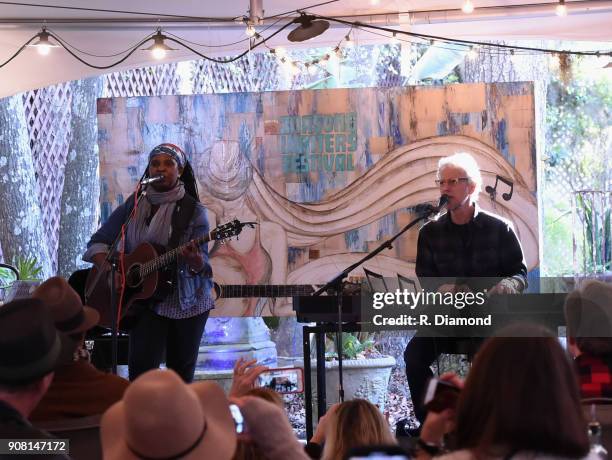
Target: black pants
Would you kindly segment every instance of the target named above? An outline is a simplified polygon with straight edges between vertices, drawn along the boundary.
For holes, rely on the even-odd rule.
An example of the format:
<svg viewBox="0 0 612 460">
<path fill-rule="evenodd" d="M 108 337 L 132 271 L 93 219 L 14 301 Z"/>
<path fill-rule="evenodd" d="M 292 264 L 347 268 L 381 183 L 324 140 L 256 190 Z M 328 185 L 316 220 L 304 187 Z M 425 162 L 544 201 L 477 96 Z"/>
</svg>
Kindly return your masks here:
<svg viewBox="0 0 612 460">
<path fill-rule="evenodd" d="M 175 371 L 187 383 L 191 382 L 193 378 L 201 339 L 209 313 L 209 312 L 193 317 L 184 319 L 172 319 L 159 316 L 149 309 L 144 309 L 130 333 L 129 344 L 129 378 L 131 382 L 146 371 L 158 368 L 166 355 L 166 367 Z"/>
<path fill-rule="evenodd" d="M 404 352 L 404 358 L 406 369 L 406 375 L 416 417 L 422 424 L 426 416 L 426 411 L 423 406 L 423 402 L 428 381 L 433 377 L 433 373 L 430 367 L 441 353 L 466 353 L 470 359 L 484 339 L 479 338 L 431 337 L 425 337 L 417 335 L 410 340 Z"/>
</svg>

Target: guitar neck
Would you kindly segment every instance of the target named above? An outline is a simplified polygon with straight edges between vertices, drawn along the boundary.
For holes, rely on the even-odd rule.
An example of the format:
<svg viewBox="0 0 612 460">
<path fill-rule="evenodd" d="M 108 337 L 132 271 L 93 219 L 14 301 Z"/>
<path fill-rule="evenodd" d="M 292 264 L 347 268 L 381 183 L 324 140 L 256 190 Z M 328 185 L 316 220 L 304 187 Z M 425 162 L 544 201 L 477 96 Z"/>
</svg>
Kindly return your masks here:
<svg viewBox="0 0 612 460">
<path fill-rule="evenodd" d="M 157 270 L 165 267 L 172 263 L 177 259 L 179 254 L 189 245 L 193 243 L 198 244 L 198 245 L 210 241 L 212 237 L 212 232 L 188 242 L 171 250 L 168 251 L 144 264 L 141 269 L 142 276 L 145 276 Z"/>
<path fill-rule="evenodd" d="M 314 291 L 313 285 L 219 285 L 220 291 L 219 297 L 224 298 L 265 297 L 274 297 L 279 298 L 286 297 L 311 295 Z"/>
</svg>

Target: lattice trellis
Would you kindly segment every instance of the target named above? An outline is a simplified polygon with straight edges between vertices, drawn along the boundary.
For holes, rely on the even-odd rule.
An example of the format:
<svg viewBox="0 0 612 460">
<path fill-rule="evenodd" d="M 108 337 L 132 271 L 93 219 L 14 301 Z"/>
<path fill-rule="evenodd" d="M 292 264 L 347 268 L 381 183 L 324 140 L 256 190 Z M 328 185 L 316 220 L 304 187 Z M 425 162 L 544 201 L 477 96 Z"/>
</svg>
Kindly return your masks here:
<svg viewBox="0 0 612 460">
<path fill-rule="evenodd" d="M 125 97 L 146 96 L 175 95 L 179 93 L 180 81 L 180 76 L 177 72 L 177 63 L 170 63 L 157 66 L 134 69 L 121 72 L 116 72 L 105 75 L 105 82 L 104 86 L 103 97 Z"/>
<path fill-rule="evenodd" d="M 23 100 L 26 120 L 29 131 L 29 140 L 32 151 L 37 182 L 39 201 L 41 205 L 43 225 L 53 269 L 57 271 L 57 252 L 59 237 L 59 229 L 62 191 L 63 187 L 63 172 L 67 156 L 69 139 L 71 116 L 71 99 L 70 82 L 60 84 L 23 93 Z"/>
<path fill-rule="evenodd" d="M 195 94 L 206 93 L 233 92 L 248 92 L 278 90 L 279 81 L 279 73 L 277 60 L 269 53 L 252 53 L 252 54 L 230 64 L 222 64 L 204 60 L 193 61 L 192 87 Z"/>
</svg>

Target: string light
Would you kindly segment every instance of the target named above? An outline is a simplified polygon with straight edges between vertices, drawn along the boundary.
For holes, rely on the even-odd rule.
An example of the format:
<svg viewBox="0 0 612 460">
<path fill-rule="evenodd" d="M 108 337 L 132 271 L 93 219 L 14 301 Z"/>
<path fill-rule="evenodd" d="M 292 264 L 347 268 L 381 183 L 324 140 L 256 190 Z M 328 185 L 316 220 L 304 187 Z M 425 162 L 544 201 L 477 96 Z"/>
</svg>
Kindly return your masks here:
<svg viewBox="0 0 612 460">
<path fill-rule="evenodd" d="M 252 38 L 256 36 L 257 34 L 257 32 L 253 25 L 249 23 L 246 28 L 245 33 L 248 36 Z"/>
<path fill-rule="evenodd" d="M 275 48 L 275 53 L 277 57 L 282 58 L 286 56 L 287 52 L 285 48 L 281 46 L 279 46 Z"/>
<path fill-rule="evenodd" d="M 567 8 L 565 4 L 565 0 L 559 0 L 559 2 L 557 6 L 556 7 L 556 15 L 561 17 L 567 15 Z"/>
<path fill-rule="evenodd" d="M 391 39 L 391 43 L 394 44 L 399 44 L 400 42 L 397 36 L 396 32 L 393 32 Z"/>
<path fill-rule="evenodd" d="M 465 0 L 465 1 L 462 7 L 462 11 L 467 14 L 469 14 L 473 12 L 474 10 L 474 6 L 471 0 Z"/>
<path fill-rule="evenodd" d="M 49 39 L 50 36 L 44 27 L 37 36 L 38 40 L 34 43 L 27 46 L 31 47 L 36 48 L 39 54 L 43 56 L 49 55 L 51 48 L 55 48 L 59 47 L 59 45 L 52 43 Z"/>
<path fill-rule="evenodd" d="M 164 43 L 164 39 L 168 38 L 159 31 L 153 36 L 154 44 L 144 50 L 150 51 L 154 59 L 159 60 L 164 59 L 166 56 L 168 51 L 174 51 L 175 49 L 170 47 Z"/>
<path fill-rule="evenodd" d="M 96 55 L 79 49 L 52 31 L 43 30 L 29 39 L 9 57 L 0 62 L 0 68 L 4 67 L 14 60 L 27 47 L 36 47 L 41 54 L 48 54 L 51 48 L 61 46 L 65 52 L 84 65 L 95 69 L 106 70 L 120 65 L 124 62 L 139 49 L 152 39 L 156 42 L 149 49 L 157 60 L 163 58 L 171 48 L 166 45 L 167 42 L 173 42 L 194 55 L 212 62 L 223 64 L 229 64 L 242 58 L 254 49 L 265 44 L 271 39 L 295 23 L 290 22 L 264 37 L 260 36 L 255 30 L 251 23 L 248 28 L 253 34 L 253 38 L 240 40 L 249 42 L 248 48 L 231 57 L 217 58 L 204 54 L 190 45 L 201 47 L 211 46 L 187 41 L 173 34 L 164 35 L 158 30 L 157 34 L 149 33 L 136 44 L 125 50 L 104 56 Z M 498 44 L 431 36 L 415 33 L 395 30 L 384 27 L 347 21 L 337 18 L 329 18 L 322 16 L 311 16 L 317 20 L 332 21 L 369 32 L 371 28 L 385 33 L 387 38 L 394 39 L 391 35 L 410 37 L 411 40 L 419 40 L 422 44 L 434 46 L 449 44 L 463 46 L 485 46 L 489 49 L 498 52 L 505 52 L 518 51 L 522 56 L 526 54 L 539 54 L 554 55 L 560 51 L 554 49 Z M 612 57 L 612 52 L 607 49 L 595 51 L 563 51 L 564 54 L 576 56 L 597 56 Z M 350 36 L 352 28 L 339 45 L 332 50 L 340 59 L 344 58 L 344 51 L 341 47 L 343 41 L 347 46 L 354 46 Z M 117 56 L 115 61 L 100 64 L 96 62 L 90 62 L 83 57 L 85 55 L 100 58 L 109 58 Z M 565 0 L 559 0 L 558 7 L 559 12 L 567 14 Z M 215 46 L 229 46 L 236 43 Z"/>
</svg>

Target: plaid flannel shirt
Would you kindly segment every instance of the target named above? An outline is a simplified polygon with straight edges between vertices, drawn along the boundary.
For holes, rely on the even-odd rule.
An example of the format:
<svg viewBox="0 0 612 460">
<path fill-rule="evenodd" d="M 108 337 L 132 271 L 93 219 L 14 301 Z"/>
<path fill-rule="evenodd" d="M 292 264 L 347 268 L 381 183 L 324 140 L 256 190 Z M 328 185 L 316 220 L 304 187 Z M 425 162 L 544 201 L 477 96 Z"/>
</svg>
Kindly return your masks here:
<svg viewBox="0 0 612 460">
<path fill-rule="evenodd" d="M 599 357 L 586 354 L 581 354 L 575 359 L 575 363 L 578 373 L 581 396 L 583 398 L 612 397 L 612 370 L 609 363 Z"/>
<path fill-rule="evenodd" d="M 429 222 L 422 227 L 419 234 L 416 265 L 416 273 L 424 288 L 433 290 L 448 281 L 432 279 L 441 277 L 464 278 L 488 278 L 487 282 L 490 287 L 502 278 L 512 278 L 522 283 L 522 290 L 527 287 L 527 270 L 521 246 L 510 222 L 494 214 L 481 210 L 476 203 L 473 219 L 464 226 L 452 223 L 448 212 L 435 221 Z"/>
</svg>

